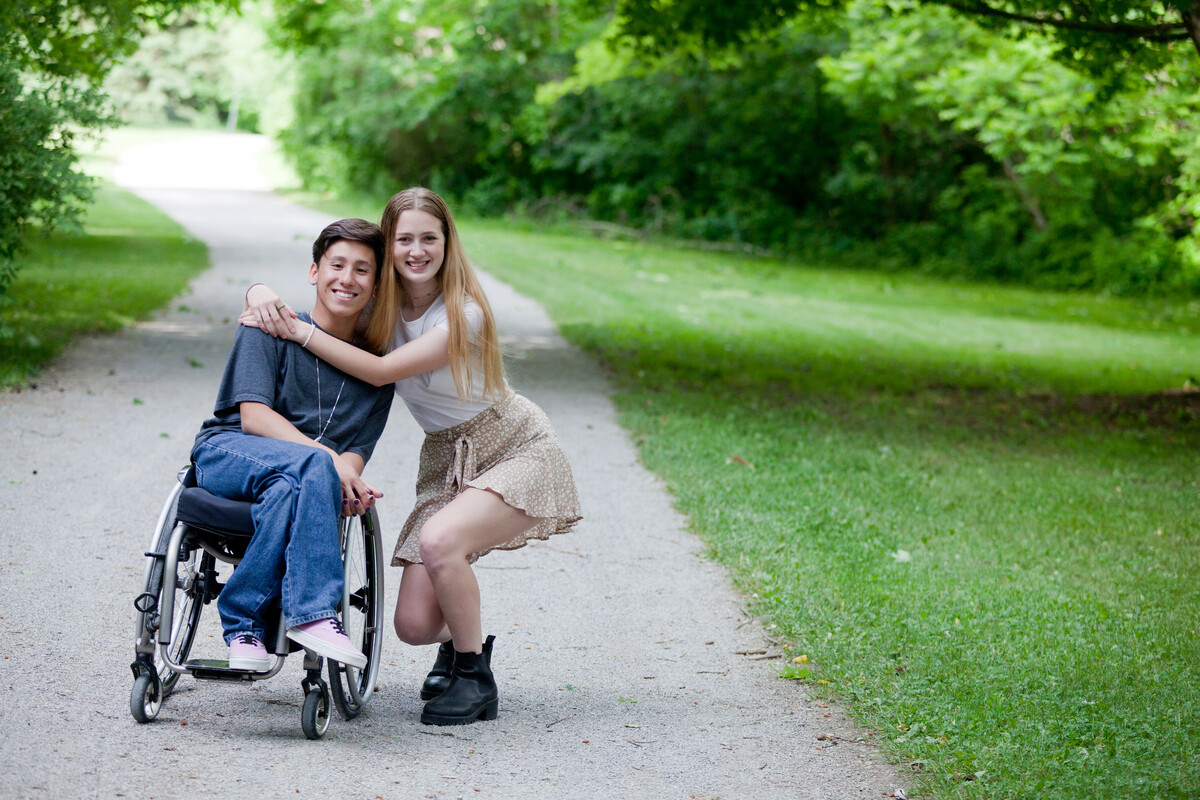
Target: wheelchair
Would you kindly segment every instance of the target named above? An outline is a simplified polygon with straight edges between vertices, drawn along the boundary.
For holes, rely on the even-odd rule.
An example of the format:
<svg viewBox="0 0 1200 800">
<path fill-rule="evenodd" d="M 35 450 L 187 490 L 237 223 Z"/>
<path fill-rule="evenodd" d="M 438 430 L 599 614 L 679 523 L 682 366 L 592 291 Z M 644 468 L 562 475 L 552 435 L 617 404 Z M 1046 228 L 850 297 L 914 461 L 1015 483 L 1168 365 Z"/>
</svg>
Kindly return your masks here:
<svg viewBox="0 0 1200 800">
<path fill-rule="evenodd" d="M 217 569 L 238 564 L 254 531 L 250 510 L 253 504 L 218 497 L 196 486 L 190 465 L 179 471 L 178 480 L 161 511 L 146 559 L 141 593 L 135 598 L 136 636 L 130 711 L 138 723 L 152 722 L 184 673 L 200 680 L 253 682 L 277 675 L 288 653 L 302 648 L 287 638 L 281 610 L 274 630 L 268 630 L 265 644 L 274 657 L 267 672 L 231 669 L 227 660 L 189 659 L 204 608 L 217 598 L 222 587 Z M 348 721 L 360 715 L 375 690 L 384 636 L 383 549 L 378 517 L 373 507 L 368 514 L 341 518 L 339 531 L 346 583 L 338 611 L 347 634 L 369 660 L 363 670 L 323 658 L 305 649 L 301 726 L 308 739 L 320 739 L 326 734 L 334 707 Z M 328 684 L 323 678 L 322 660 L 327 661 Z"/>
</svg>

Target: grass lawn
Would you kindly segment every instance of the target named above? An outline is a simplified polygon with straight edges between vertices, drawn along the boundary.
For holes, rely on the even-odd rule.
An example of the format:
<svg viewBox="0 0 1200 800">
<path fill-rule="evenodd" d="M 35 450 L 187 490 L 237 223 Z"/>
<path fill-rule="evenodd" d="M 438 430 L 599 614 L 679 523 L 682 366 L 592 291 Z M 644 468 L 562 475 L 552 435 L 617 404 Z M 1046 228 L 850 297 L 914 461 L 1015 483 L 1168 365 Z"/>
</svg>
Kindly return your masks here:
<svg viewBox="0 0 1200 800">
<path fill-rule="evenodd" d="M 619 389 L 615 401 L 648 466 L 664 478 L 713 557 L 728 566 L 776 637 L 812 665 L 788 663 L 782 674 L 841 697 L 887 751 L 912 771 L 914 787 L 942 797 L 1194 797 L 1200 786 L 1200 467 L 1200 395 L 1183 391 L 1200 377 L 1200 305 L 1140 302 L 944 283 L 632 243 L 523 232 L 508 224 L 463 224 L 464 239 L 477 264 L 545 304 L 566 337 L 603 359 Z"/>
<path fill-rule="evenodd" d="M 189 280 L 208 266 L 206 247 L 186 234 L 181 227 L 150 205 L 102 180 L 96 186 L 96 200 L 87 213 L 82 231 L 30 232 L 27 252 L 19 256 L 22 265 L 0 306 L 0 387 L 11 387 L 24 382 L 64 348 L 79 333 L 116 330 L 146 316 L 182 292 Z"/>
</svg>

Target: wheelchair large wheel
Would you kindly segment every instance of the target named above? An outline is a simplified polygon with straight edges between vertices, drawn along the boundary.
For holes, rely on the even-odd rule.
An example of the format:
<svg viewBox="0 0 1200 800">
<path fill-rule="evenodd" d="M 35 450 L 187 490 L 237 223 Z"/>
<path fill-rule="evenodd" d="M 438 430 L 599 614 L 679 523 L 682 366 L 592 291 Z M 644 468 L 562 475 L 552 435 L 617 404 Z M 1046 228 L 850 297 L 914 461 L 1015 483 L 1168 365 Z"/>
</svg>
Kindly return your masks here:
<svg viewBox="0 0 1200 800">
<path fill-rule="evenodd" d="M 195 640 L 204 604 L 203 578 L 215 568 L 215 560 L 212 555 L 198 548 L 185 543 L 186 556 L 181 552 L 174 580 L 174 603 L 171 642 L 168 648 L 172 660 L 177 664 L 182 664 L 187 660 Z M 161 656 L 156 656 L 155 663 L 168 695 L 181 675 L 169 669 Z M 164 591 L 171 591 L 171 576 L 167 576 Z"/>
<path fill-rule="evenodd" d="M 186 542 L 181 549 L 175 576 L 164 576 L 165 558 L 154 556 L 147 557 L 143 593 L 137 600 L 139 641 L 154 647 L 153 663 L 160 688 L 160 695 L 154 711 L 174 688 L 180 676 L 168 667 L 157 645 L 158 634 L 163 622 L 159 615 L 165 591 L 174 591 L 174 598 L 169 651 L 174 662 L 181 663 L 187 659 L 195 639 L 203 606 L 202 574 L 212 569 L 215 562 L 212 556 Z M 182 484 L 174 489 L 163 509 L 151 546 L 151 553 L 164 555 L 170 545 L 179 493 L 183 490 Z"/>
<path fill-rule="evenodd" d="M 350 640 L 359 646 L 368 659 L 367 667 L 360 669 L 329 660 L 330 684 L 334 702 L 343 718 L 349 720 L 359 715 L 374 691 L 380 663 L 384 633 L 384 570 L 382 544 L 377 513 L 372 509 L 367 515 L 342 518 L 340 531 L 345 575 L 344 599 L 339 609 L 343 625 Z"/>
</svg>

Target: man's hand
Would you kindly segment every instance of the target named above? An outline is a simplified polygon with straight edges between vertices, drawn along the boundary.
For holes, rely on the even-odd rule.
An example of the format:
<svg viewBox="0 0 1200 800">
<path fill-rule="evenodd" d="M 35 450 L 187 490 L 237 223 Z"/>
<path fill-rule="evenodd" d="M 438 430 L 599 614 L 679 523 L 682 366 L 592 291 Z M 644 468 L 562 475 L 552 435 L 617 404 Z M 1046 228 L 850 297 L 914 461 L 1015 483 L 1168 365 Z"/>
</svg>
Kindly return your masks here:
<svg viewBox="0 0 1200 800">
<path fill-rule="evenodd" d="M 351 460 L 344 455 L 334 455 L 333 459 L 335 467 L 338 473 L 342 490 L 342 516 L 364 515 L 375 504 L 376 500 L 383 497 L 383 493 L 375 489 L 365 482 Z"/>
</svg>

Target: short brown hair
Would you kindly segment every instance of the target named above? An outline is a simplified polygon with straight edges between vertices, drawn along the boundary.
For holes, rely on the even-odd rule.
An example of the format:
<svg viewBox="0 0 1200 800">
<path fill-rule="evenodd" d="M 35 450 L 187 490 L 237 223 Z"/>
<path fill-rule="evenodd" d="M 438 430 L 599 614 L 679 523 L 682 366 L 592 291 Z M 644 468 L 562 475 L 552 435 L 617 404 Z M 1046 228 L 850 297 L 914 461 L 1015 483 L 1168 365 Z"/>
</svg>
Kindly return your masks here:
<svg viewBox="0 0 1200 800">
<path fill-rule="evenodd" d="M 375 278 L 377 282 L 384 261 L 385 241 L 383 233 L 379 226 L 374 223 L 359 218 L 349 218 L 336 221 L 324 228 L 312 245 L 313 263 L 319 263 L 326 252 L 335 242 L 343 240 L 362 243 L 371 249 L 375 258 Z"/>
</svg>

